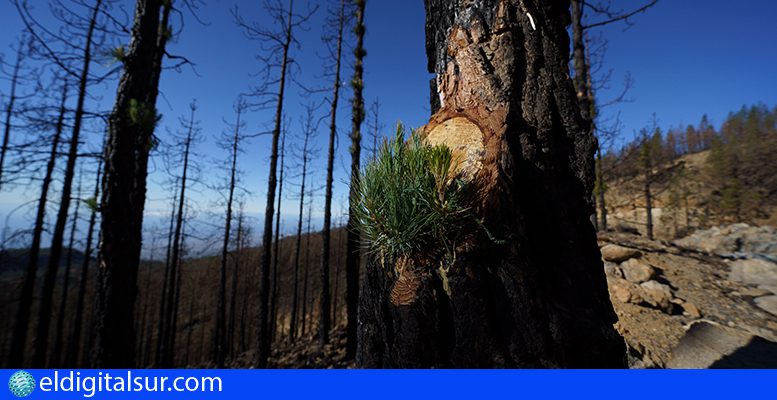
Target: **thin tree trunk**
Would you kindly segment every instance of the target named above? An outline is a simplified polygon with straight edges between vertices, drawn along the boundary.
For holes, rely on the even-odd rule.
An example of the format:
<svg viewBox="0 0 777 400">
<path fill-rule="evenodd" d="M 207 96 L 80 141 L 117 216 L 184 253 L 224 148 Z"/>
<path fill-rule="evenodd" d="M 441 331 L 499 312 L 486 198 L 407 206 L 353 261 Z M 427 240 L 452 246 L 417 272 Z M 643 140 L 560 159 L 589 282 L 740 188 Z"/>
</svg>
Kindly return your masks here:
<svg viewBox="0 0 777 400">
<path fill-rule="evenodd" d="M 280 255 L 280 242 L 279 238 L 280 230 L 280 221 L 283 191 L 284 164 L 285 158 L 285 147 L 286 129 L 283 128 L 281 136 L 280 157 L 280 166 L 279 181 L 275 228 L 273 257 L 270 312 L 270 342 L 274 341 L 276 335 L 277 313 L 278 280 L 279 272 L 278 267 Z"/>
<path fill-rule="evenodd" d="M 178 321 L 180 302 L 182 267 L 182 263 L 183 251 L 178 256 L 176 263 L 177 267 L 174 275 L 175 279 L 173 294 L 171 305 L 172 310 L 170 331 L 167 340 L 168 352 L 165 354 L 167 362 L 171 367 L 175 366 L 177 361 L 176 356 L 177 352 L 176 350 L 178 329 Z M 181 247 L 184 248 L 185 244 L 185 233 L 182 233 L 181 238 Z M 185 225 L 183 231 L 185 231 Z"/>
<path fill-rule="evenodd" d="M 288 21 L 286 26 L 279 82 L 278 100 L 275 112 L 268 183 L 266 209 L 264 219 L 264 223 L 260 272 L 258 315 L 257 352 L 253 363 L 255 368 L 266 368 L 270 352 L 270 336 L 268 320 L 270 274 L 274 208 L 277 182 L 276 178 L 278 157 L 279 140 L 283 115 L 283 109 L 289 49 L 292 42 L 292 35 L 293 1 L 289 0 Z"/>
<path fill-rule="evenodd" d="M 92 39 L 97 19 L 103 0 L 97 0 L 93 8 L 86 37 L 84 50 L 82 58 L 83 63 L 78 85 L 78 96 L 66 165 L 61 197 L 57 218 L 52 234 L 52 239 L 48 263 L 41 294 L 38 323 L 34 340 L 33 359 L 33 367 L 40 368 L 45 366 L 48 350 L 48 341 L 54 287 L 61 256 L 62 247 L 71 199 L 72 182 L 74 177 L 78 153 L 79 140 L 84 111 L 84 104 L 87 93 L 87 82 L 89 78 L 89 68 L 91 64 L 91 53 Z"/>
<path fill-rule="evenodd" d="M 351 160 L 350 192 L 349 198 L 353 200 L 360 171 L 361 143 L 361 125 L 364 119 L 363 78 L 363 60 L 366 55 L 364 48 L 364 36 L 365 32 L 364 19 L 366 0 L 355 0 L 357 8 L 356 13 L 356 24 L 355 31 L 357 38 L 357 42 L 354 52 L 355 57 L 354 74 L 351 84 L 354 92 L 352 103 Z M 359 298 L 359 272 L 361 260 L 361 255 L 359 247 L 361 239 L 356 227 L 356 219 L 352 202 L 349 206 L 349 215 L 347 229 L 346 268 L 347 341 L 346 346 L 346 359 L 353 359 L 356 353 L 357 341 L 357 313 Z"/>
<path fill-rule="evenodd" d="M 29 257 L 16 316 L 9 358 L 9 367 L 22 367 L 24 360 L 24 356 L 27 351 L 27 342 L 29 319 L 38 267 L 39 255 L 49 189 L 52 179 L 65 118 L 68 83 L 65 79 L 55 131 L 52 141 L 50 153 L 42 183 L 40 196 L 38 202 L 35 223 L 33 229 L 32 243 L 29 252 Z"/>
<path fill-rule="evenodd" d="M 147 266 L 147 271 L 143 287 L 142 286 L 143 295 L 142 308 L 138 332 L 138 343 L 137 352 L 138 366 L 142 366 L 145 364 L 144 351 L 149 345 L 150 338 L 145 335 L 147 323 L 149 319 L 147 315 L 148 314 L 150 298 L 149 300 L 152 270 L 155 262 L 154 257 L 154 240 L 151 247 L 151 256 Z"/>
<path fill-rule="evenodd" d="M 19 42 L 16 58 L 10 83 L 10 92 L 8 102 L 5 109 L 5 113 L 4 130 L 2 142 L 2 146 L 0 148 L 0 189 L 2 188 L 3 182 L 3 176 L 5 161 L 9 146 L 11 129 L 11 120 L 14 113 L 14 108 L 17 97 L 16 91 L 19 78 L 19 73 L 23 60 L 23 50 L 25 39 L 23 35 Z"/>
<path fill-rule="evenodd" d="M 319 348 L 322 349 L 329 341 L 329 331 L 331 326 L 329 281 L 330 257 L 331 215 L 334 160 L 336 133 L 336 122 L 340 85 L 340 81 L 342 45 L 345 22 L 345 0 L 341 0 L 338 21 L 335 68 L 333 91 L 330 113 L 330 130 L 328 151 L 324 217 L 322 232 L 321 282 L 319 321 L 320 325 L 319 340 Z"/>
<path fill-rule="evenodd" d="M 646 212 L 646 233 L 649 240 L 653 240 L 654 238 L 653 230 L 654 226 L 653 224 L 652 207 L 652 199 L 651 180 L 652 182 L 651 171 L 652 167 L 648 167 L 646 171 L 645 181 L 644 188 L 645 204 Z"/>
<path fill-rule="evenodd" d="M 165 268 L 160 299 L 159 314 L 157 328 L 157 337 L 155 359 L 155 366 L 160 366 L 164 363 L 163 356 L 164 338 L 166 338 L 169 327 L 169 321 L 167 318 L 167 308 L 171 306 L 167 301 L 167 295 L 171 288 L 171 272 L 172 266 L 171 257 L 175 227 L 178 192 L 178 182 L 176 181 L 174 185 L 174 192 L 172 198 L 168 236 L 166 251 Z"/>
<path fill-rule="evenodd" d="M 89 269 L 91 258 L 94 230 L 98 210 L 96 206 L 91 211 L 88 226 L 87 235 L 81 270 L 79 289 L 76 306 L 76 312 L 73 324 L 73 329 L 70 337 L 68 341 L 68 349 L 66 353 L 65 367 L 76 367 L 79 359 L 84 359 L 81 355 L 81 335 L 85 301 L 89 275 Z M 99 203 L 100 189 L 100 182 L 102 174 L 103 157 L 100 157 L 98 163 L 93 195 L 95 205 Z"/>
<path fill-rule="evenodd" d="M 302 307 L 301 336 L 303 337 L 306 335 L 308 326 L 307 324 L 308 316 L 307 297 L 308 291 L 308 279 L 310 272 L 310 246 L 311 226 L 312 202 L 311 200 L 309 205 L 306 234 L 305 257 L 305 270 L 303 279 L 302 298 L 301 309 Z"/>
<path fill-rule="evenodd" d="M 371 368 L 595 367 L 622 368 L 626 366 L 625 344 L 612 325 L 618 320 L 611 305 L 595 233 L 588 217 L 595 212 L 589 201 L 594 182 L 595 141 L 582 116 L 569 73 L 568 0 L 496 0 L 489 2 L 452 4 L 446 0 L 426 0 L 427 24 L 427 49 L 430 71 L 437 75 L 432 87 L 433 114 L 423 133 L 428 142 L 468 148 L 459 175 L 473 194 L 471 208 L 480 222 L 462 233 L 466 238 L 455 247 L 455 261 L 439 256 L 443 249 L 432 249 L 416 258 L 396 277 L 376 262 L 368 262 L 360 300 L 357 366 Z"/>
<path fill-rule="evenodd" d="M 238 285 L 237 284 L 239 275 L 241 246 L 243 223 L 243 211 L 241 206 L 237 220 L 236 245 L 233 269 L 231 279 L 230 315 L 230 318 L 228 328 L 228 348 L 231 359 L 234 360 L 236 356 L 235 344 L 236 340 L 235 321 L 236 321 Z"/>
<path fill-rule="evenodd" d="M 217 368 L 223 368 L 225 361 L 227 352 L 226 325 L 226 273 L 228 257 L 228 250 L 231 230 L 232 212 L 233 203 L 236 180 L 236 169 L 240 138 L 239 127 L 242 108 L 238 105 L 237 112 L 237 117 L 232 145 L 232 155 L 230 172 L 229 191 L 227 202 L 226 213 L 224 237 L 221 258 L 219 288 L 217 302 L 217 314 L 214 339 L 214 358 Z M 232 294 L 234 297 L 234 289 Z"/>
<path fill-rule="evenodd" d="M 153 0 L 138 0 L 136 4 L 134 24 L 113 110 L 109 118 L 108 140 L 105 151 L 105 174 L 101 204 L 101 226 L 102 238 L 100 247 L 102 279 L 100 285 L 103 296 L 97 307 L 95 348 L 92 366 L 102 368 L 134 367 L 134 306 L 137 293 L 137 276 L 141 249 L 142 227 L 145 200 L 149 153 L 153 146 L 153 134 L 157 120 L 156 103 L 166 43 L 170 36 L 169 19 L 173 1 Z"/>
<path fill-rule="evenodd" d="M 597 150 L 596 175 L 597 173 L 596 181 L 597 187 L 596 191 L 598 196 L 599 214 L 600 219 L 597 228 L 602 231 L 607 231 L 607 213 L 605 193 L 606 193 L 606 185 L 604 181 L 603 164 L 603 159 L 601 146 L 597 146 Z"/>
<path fill-rule="evenodd" d="M 297 336 L 298 316 L 298 294 L 300 262 L 302 226 L 307 173 L 308 161 L 308 148 L 310 135 L 306 133 L 303 144 L 302 159 L 303 157 L 300 191 L 299 211 L 294 254 L 293 283 L 292 313 L 290 323 L 290 336 L 293 343 Z"/>
<path fill-rule="evenodd" d="M 62 344 L 68 293 L 70 286 L 70 275 L 72 263 L 73 249 L 78 221 L 79 212 L 81 201 L 77 199 L 72 220 L 66 258 L 63 281 L 63 285 L 57 315 L 57 321 L 55 329 L 55 339 L 53 349 L 49 358 L 49 365 L 56 367 L 60 367 L 63 360 Z M 77 186 L 76 194 L 80 196 L 82 185 L 83 169 L 79 176 L 79 180 Z"/>
<path fill-rule="evenodd" d="M 180 272 L 183 242 L 184 209 L 186 200 L 186 192 L 188 173 L 190 152 L 195 119 L 196 106 L 192 103 L 187 135 L 184 143 L 183 164 L 182 170 L 181 183 L 177 205 L 178 206 L 175 229 L 173 237 L 173 245 L 171 253 L 171 264 L 170 281 L 172 284 L 168 290 L 166 302 L 172 306 L 167 308 L 166 313 L 166 319 L 171 326 L 167 333 L 167 336 L 162 348 L 163 360 L 163 365 L 170 368 L 173 364 L 173 354 L 175 351 L 176 319 L 178 298 L 180 290 L 179 286 L 180 280 Z"/>
</svg>

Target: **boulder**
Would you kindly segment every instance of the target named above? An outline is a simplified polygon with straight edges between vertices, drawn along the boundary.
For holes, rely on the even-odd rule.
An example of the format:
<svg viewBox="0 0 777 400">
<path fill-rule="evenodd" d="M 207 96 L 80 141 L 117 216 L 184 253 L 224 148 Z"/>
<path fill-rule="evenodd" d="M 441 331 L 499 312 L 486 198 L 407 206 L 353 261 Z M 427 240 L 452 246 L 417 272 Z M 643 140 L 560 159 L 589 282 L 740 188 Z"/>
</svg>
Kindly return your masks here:
<svg viewBox="0 0 777 400">
<path fill-rule="evenodd" d="M 655 269 L 649 265 L 636 259 L 629 259 L 620 265 L 621 269 L 626 280 L 637 284 L 645 282 L 655 278 L 657 274 Z"/>
<path fill-rule="evenodd" d="M 747 285 L 758 286 L 777 286 L 777 264 L 767 261 L 759 259 L 734 260 L 730 265 L 729 280 L 742 283 Z"/>
<path fill-rule="evenodd" d="M 693 303 L 687 302 L 683 302 L 681 305 L 684 315 L 686 315 L 691 318 L 696 319 L 701 318 L 702 315 L 699 309 Z"/>
<path fill-rule="evenodd" d="M 626 303 L 639 304 L 643 302 L 644 298 L 641 288 L 639 286 L 620 278 L 608 279 L 608 284 L 612 299 L 613 298 L 622 303 Z"/>
<path fill-rule="evenodd" d="M 642 254 L 637 250 L 613 244 L 609 244 L 602 247 L 601 250 L 602 258 L 606 261 L 620 263 L 629 259 L 638 257 Z"/>
<path fill-rule="evenodd" d="M 712 322 L 701 320 L 691 324 L 685 335 L 672 351 L 672 358 L 666 367 L 671 368 L 682 369 L 733 368 L 739 369 L 748 368 L 777 368 L 777 344 L 743 330 L 728 328 Z"/>
<path fill-rule="evenodd" d="M 777 228 L 770 226 L 754 227 L 741 223 L 725 226 L 715 227 L 705 230 L 700 230 L 687 237 L 674 241 L 677 246 L 726 257 L 765 258 L 777 262 Z"/>
<path fill-rule="evenodd" d="M 646 282 L 641 283 L 640 286 L 645 295 L 644 300 L 653 307 L 669 312 L 671 312 L 673 295 L 670 286 L 658 282 L 654 280 L 651 280 Z"/>
<path fill-rule="evenodd" d="M 623 278 L 623 273 L 619 266 L 613 262 L 605 261 L 604 264 L 604 268 L 606 276 L 614 278 Z"/>
<path fill-rule="evenodd" d="M 757 306 L 762 309 L 776 316 L 777 316 L 777 295 L 772 295 L 770 296 L 765 296 L 757 298 L 754 301 Z"/>
</svg>

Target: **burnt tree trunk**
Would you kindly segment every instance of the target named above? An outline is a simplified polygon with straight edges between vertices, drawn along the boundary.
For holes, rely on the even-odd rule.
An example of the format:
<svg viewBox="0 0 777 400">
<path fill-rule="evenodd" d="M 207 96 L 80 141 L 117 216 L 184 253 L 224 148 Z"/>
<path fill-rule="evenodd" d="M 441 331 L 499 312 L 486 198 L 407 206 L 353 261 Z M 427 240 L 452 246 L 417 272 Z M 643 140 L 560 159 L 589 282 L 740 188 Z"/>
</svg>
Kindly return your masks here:
<svg viewBox="0 0 777 400">
<path fill-rule="evenodd" d="M 5 113 L 4 128 L 2 142 L 0 146 L 0 188 L 2 188 L 3 182 L 3 175 L 6 156 L 9 148 L 11 128 L 11 122 L 14 111 L 15 103 L 18 97 L 16 93 L 20 71 L 24 56 L 23 52 L 25 39 L 24 35 L 19 42 L 17 50 L 16 59 L 10 81 L 10 94 L 5 109 Z"/>
<path fill-rule="evenodd" d="M 279 292 L 278 287 L 278 280 L 279 272 L 278 268 L 280 255 L 280 221 L 283 191 L 283 184 L 285 156 L 285 147 L 286 129 L 283 129 L 281 134 L 280 157 L 280 167 L 277 205 L 276 214 L 274 241 L 272 275 L 270 310 L 270 341 L 273 342 L 276 336 L 277 314 L 278 301 L 277 297 Z"/>
<path fill-rule="evenodd" d="M 293 290 L 291 314 L 290 327 L 290 336 L 292 343 L 297 335 L 297 331 L 299 312 L 298 313 L 300 256 L 301 252 L 301 241 L 305 195 L 307 172 L 309 157 L 308 146 L 312 130 L 306 129 L 304 137 L 302 153 L 302 171 L 300 189 L 299 211 L 295 244 L 293 270 Z M 307 128 L 311 127 L 312 118 L 309 112 Z"/>
<path fill-rule="evenodd" d="M 178 193 L 178 184 L 176 180 L 174 184 L 174 192 L 171 201 L 171 208 L 167 239 L 165 269 L 162 284 L 160 296 L 159 314 L 157 328 L 157 337 L 155 359 L 154 363 L 157 367 L 163 364 L 163 353 L 162 349 L 164 344 L 164 339 L 168 323 L 166 316 L 169 305 L 167 302 L 167 294 L 170 286 L 171 264 L 171 255 L 175 225 Z"/>
<path fill-rule="evenodd" d="M 81 270 L 79 285 L 79 289 L 75 306 L 76 312 L 73 323 L 73 327 L 68 342 L 65 361 L 65 367 L 71 367 L 80 366 L 85 357 L 81 357 L 81 336 L 86 294 L 88 285 L 89 269 L 93 247 L 94 228 L 96 224 L 97 213 L 98 211 L 96 206 L 100 193 L 100 184 L 102 173 L 103 160 L 100 156 L 98 163 L 94 189 L 93 193 L 94 207 L 91 209 Z"/>
<path fill-rule="evenodd" d="M 599 220 L 596 228 L 601 231 L 607 231 L 608 228 L 607 223 L 607 215 L 606 200 L 605 196 L 606 192 L 606 187 L 603 168 L 603 158 L 601 146 L 598 146 L 596 160 L 596 189 L 595 191 L 598 199 L 597 202 L 599 210 Z"/>
<path fill-rule="evenodd" d="M 337 32 L 335 58 L 335 69 L 330 112 L 329 140 L 328 147 L 326 179 L 324 219 L 322 230 L 321 282 L 322 288 L 320 295 L 320 309 L 319 318 L 320 322 L 319 345 L 321 349 L 329 342 L 329 330 L 331 325 L 330 306 L 329 274 L 330 266 L 331 228 L 332 189 L 333 183 L 334 158 L 336 134 L 337 130 L 336 121 L 340 87 L 341 71 L 341 61 L 343 37 L 345 22 L 345 0 L 341 0 L 337 23 Z"/>
<path fill-rule="evenodd" d="M 573 82 L 580 108 L 580 113 L 584 121 L 587 130 L 586 135 L 593 137 L 596 142 L 594 119 L 594 100 L 591 86 L 590 67 L 588 60 L 586 49 L 586 42 L 583 24 L 583 15 L 584 9 L 582 0 L 571 0 L 571 16 L 574 77 Z M 596 218 L 595 209 L 596 201 L 594 198 L 594 190 L 591 190 L 589 194 L 588 199 L 593 208 L 594 212 L 592 220 L 596 226 Z M 598 164 L 595 164 L 596 174 L 596 178 L 595 183 L 596 189 L 602 189 L 601 184 Z M 595 142 L 598 150 L 599 144 Z"/>
<path fill-rule="evenodd" d="M 283 113 L 283 107 L 289 57 L 289 51 L 293 37 L 293 4 L 290 0 L 288 9 L 287 22 L 284 32 L 277 101 L 274 119 L 267 191 L 267 197 L 262 240 L 262 254 L 261 254 L 258 297 L 258 328 L 256 340 L 257 351 L 253 366 L 257 368 L 266 368 L 270 352 L 269 309 L 271 253 L 273 237 L 273 222 L 277 180 L 277 168 L 279 143 Z"/>
<path fill-rule="evenodd" d="M 66 79 L 62 89 L 62 96 L 54 134 L 52 140 L 51 148 L 42 183 L 40 196 L 38 202 L 31 246 L 29 252 L 28 261 L 16 316 L 9 358 L 9 367 L 21 367 L 24 361 L 24 356 L 26 349 L 30 313 L 33 297 L 40 253 L 41 239 L 44 227 L 44 222 L 49 190 L 52 180 L 65 119 L 68 84 Z"/>
<path fill-rule="evenodd" d="M 65 265 L 63 283 L 57 315 L 57 319 L 55 329 L 54 345 L 49 358 L 49 364 L 53 367 L 61 367 L 62 358 L 63 352 L 62 345 L 65 321 L 65 315 L 67 303 L 68 292 L 70 288 L 70 275 L 72 264 L 73 250 L 79 215 L 81 200 L 77 199 L 71 223 L 70 234 L 68 242 L 67 254 L 65 260 Z M 82 185 L 83 169 L 79 175 L 79 180 L 77 186 L 76 194 L 80 196 Z"/>
<path fill-rule="evenodd" d="M 219 273 L 219 286 L 217 302 L 217 313 L 214 340 L 214 358 L 217 368 L 223 368 L 226 359 L 227 351 L 226 320 L 226 280 L 228 257 L 228 252 L 232 222 L 233 204 L 236 181 L 237 161 L 239 149 L 241 118 L 242 107 L 238 104 L 234 136 L 232 140 L 231 155 L 230 176 L 226 209 L 224 236 L 222 247 L 220 268 Z"/>
<path fill-rule="evenodd" d="M 351 83 L 354 92 L 352 103 L 351 160 L 349 199 L 353 199 L 360 170 L 361 146 L 361 126 L 365 116 L 363 93 L 364 86 L 363 77 L 363 60 L 366 55 L 364 47 L 364 37 L 365 33 L 364 14 L 367 0 L 355 0 L 356 8 L 356 25 L 354 31 L 356 35 L 357 41 L 354 51 L 355 60 L 353 77 Z M 359 248 L 361 239 L 356 226 L 356 219 L 352 202 L 349 202 L 349 214 L 347 226 L 346 259 L 346 294 L 347 322 L 346 333 L 347 337 L 346 348 L 346 359 L 353 359 L 356 354 L 357 342 L 357 312 L 359 305 L 359 272 L 361 260 L 361 254 Z"/>
<path fill-rule="evenodd" d="M 149 154 L 153 146 L 153 134 L 157 119 L 156 104 L 165 48 L 170 35 L 169 17 L 173 1 L 153 0 L 137 0 L 134 23 L 114 106 L 108 122 L 108 137 L 105 152 L 105 173 L 101 203 L 101 220 L 100 267 L 102 278 L 100 283 L 102 294 L 97 305 L 95 349 L 93 359 L 93 367 L 119 367 L 126 368 L 134 366 L 134 309 L 137 292 L 137 278 L 141 247 L 141 237 Z"/>
<path fill-rule="evenodd" d="M 174 361 L 175 343 L 178 298 L 180 291 L 179 283 L 180 283 L 182 251 L 184 239 L 184 209 L 186 202 L 186 193 L 190 153 L 194 130 L 196 106 L 193 102 L 190 106 L 191 112 L 188 124 L 188 131 L 184 143 L 181 182 L 178 193 L 176 221 L 171 252 L 170 275 L 169 284 L 167 289 L 165 302 L 169 305 L 166 309 L 166 315 L 162 322 L 165 323 L 164 336 L 162 347 L 162 356 L 163 366 L 172 367 Z"/>
<path fill-rule="evenodd" d="M 78 85 L 77 102 L 67 158 L 60 203 L 56 220 L 53 230 L 50 252 L 40 300 L 38 324 L 34 341 L 33 358 L 33 367 L 40 368 L 44 367 L 48 351 L 50 316 L 52 308 L 54 287 L 61 256 L 71 197 L 72 186 L 78 155 L 79 139 L 84 113 L 84 104 L 87 94 L 87 83 L 89 79 L 89 71 L 92 60 L 92 39 L 100 10 L 103 1 L 98 0 L 92 8 L 82 58 L 82 67 Z"/>
<path fill-rule="evenodd" d="M 453 3 L 443 0 L 426 0 L 428 68 L 437 75 L 433 85 L 433 115 L 424 130 L 428 142 L 446 144 L 463 157 L 460 169 L 473 194 L 473 213 L 497 240 L 492 240 L 482 228 L 472 228 L 467 240 L 457 243 L 454 260 L 422 260 L 405 267 L 397 280 L 375 262 L 369 263 L 360 302 L 357 365 L 364 367 L 626 367 L 624 341 L 613 328 L 616 318 L 609 297 L 594 230 L 589 218 L 593 210 L 589 202 L 593 182 L 595 141 L 582 115 L 568 71 L 569 38 L 565 28 L 570 18 L 568 0 L 493 0 Z M 442 261 L 447 274 L 435 272 Z"/>
<path fill-rule="evenodd" d="M 240 262 L 241 245 L 243 225 L 243 212 L 242 206 L 237 216 L 237 226 L 234 264 L 231 277 L 231 288 L 229 320 L 227 328 L 227 352 L 232 360 L 236 355 L 236 349 L 235 342 L 236 332 L 235 328 L 237 307 L 238 281 Z M 245 277 L 244 281 L 248 279 Z"/>
<path fill-rule="evenodd" d="M 307 323 L 308 317 L 308 301 L 307 303 L 308 295 L 308 280 L 310 273 L 310 247 L 311 228 L 312 206 L 313 203 L 311 199 L 309 206 L 307 221 L 306 238 L 305 251 L 305 268 L 303 280 L 301 310 L 301 337 L 305 336 L 309 327 Z"/>
</svg>

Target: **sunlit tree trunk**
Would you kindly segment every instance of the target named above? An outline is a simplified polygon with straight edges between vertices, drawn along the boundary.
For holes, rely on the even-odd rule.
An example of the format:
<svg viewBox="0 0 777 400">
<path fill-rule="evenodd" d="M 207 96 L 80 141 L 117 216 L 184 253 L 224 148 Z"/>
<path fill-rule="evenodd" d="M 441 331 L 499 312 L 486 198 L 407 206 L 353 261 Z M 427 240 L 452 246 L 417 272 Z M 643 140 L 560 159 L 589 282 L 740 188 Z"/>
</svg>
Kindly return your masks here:
<svg viewBox="0 0 777 400">
<path fill-rule="evenodd" d="M 570 19 L 568 0 L 499 0 L 451 3 L 445 0 L 426 0 L 427 44 L 430 71 L 436 74 L 433 87 L 433 114 L 423 132 L 427 141 L 454 148 L 467 147 L 460 169 L 473 194 L 473 208 L 481 228 L 470 233 L 470 240 L 456 244 L 454 259 L 418 260 L 396 278 L 378 263 L 369 262 L 360 299 L 358 365 L 362 367 L 450 367 L 463 368 L 486 367 L 626 367 L 626 345 L 612 326 L 617 320 L 609 298 L 594 229 L 588 217 L 594 212 L 589 199 L 593 187 L 595 140 L 580 110 L 568 67 L 570 42 L 566 27 Z"/>
</svg>

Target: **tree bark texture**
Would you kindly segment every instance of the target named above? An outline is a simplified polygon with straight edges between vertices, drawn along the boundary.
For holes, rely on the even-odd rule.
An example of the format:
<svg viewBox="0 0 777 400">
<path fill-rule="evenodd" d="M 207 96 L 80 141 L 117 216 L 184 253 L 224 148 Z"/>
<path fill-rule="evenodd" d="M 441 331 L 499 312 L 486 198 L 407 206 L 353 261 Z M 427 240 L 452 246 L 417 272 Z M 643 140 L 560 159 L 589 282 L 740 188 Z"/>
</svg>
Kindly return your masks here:
<svg viewBox="0 0 777 400">
<path fill-rule="evenodd" d="M 454 247 L 455 258 L 414 261 L 397 276 L 376 262 L 369 262 L 360 300 L 358 366 L 370 368 L 478 367 L 625 368 L 625 344 L 613 327 L 617 319 L 611 304 L 593 227 L 589 219 L 593 210 L 589 202 L 593 181 L 595 140 L 582 116 L 569 73 L 569 0 L 426 0 L 428 69 L 435 74 L 432 102 L 433 115 L 424 130 L 427 141 L 447 144 L 455 154 L 462 146 L 477 150 L 469 152 L 461 170 L 473 196 L 473 211 L 485 228 L 473 228 Z M 458 126 L 472 126 L 478 140 L 461 144 Z M 447 273 L 436 272 L 441 263 Z"/>
<path fill-rule="evenodd" d="M 102 279 L 97 310 L 95 351 L 93 357 L 93 367 L 127 368 L 134 366 L 134 309 L 137 292 L 137 278 L 141 247 L 143 214 L 145 202 L 149 153 L 153 146 L 153 135 L 157 117 L 156 102 L 166 44 L 170 34 L 168 23 L 173 1 L 153 0 L 138 0 L 136 4 L 134 24 L 113 110 L 109 118 L 108 136 L 105 151 L 105 168 L 101 204 L 101 241 L 100 246 Z"/>
</svg>

